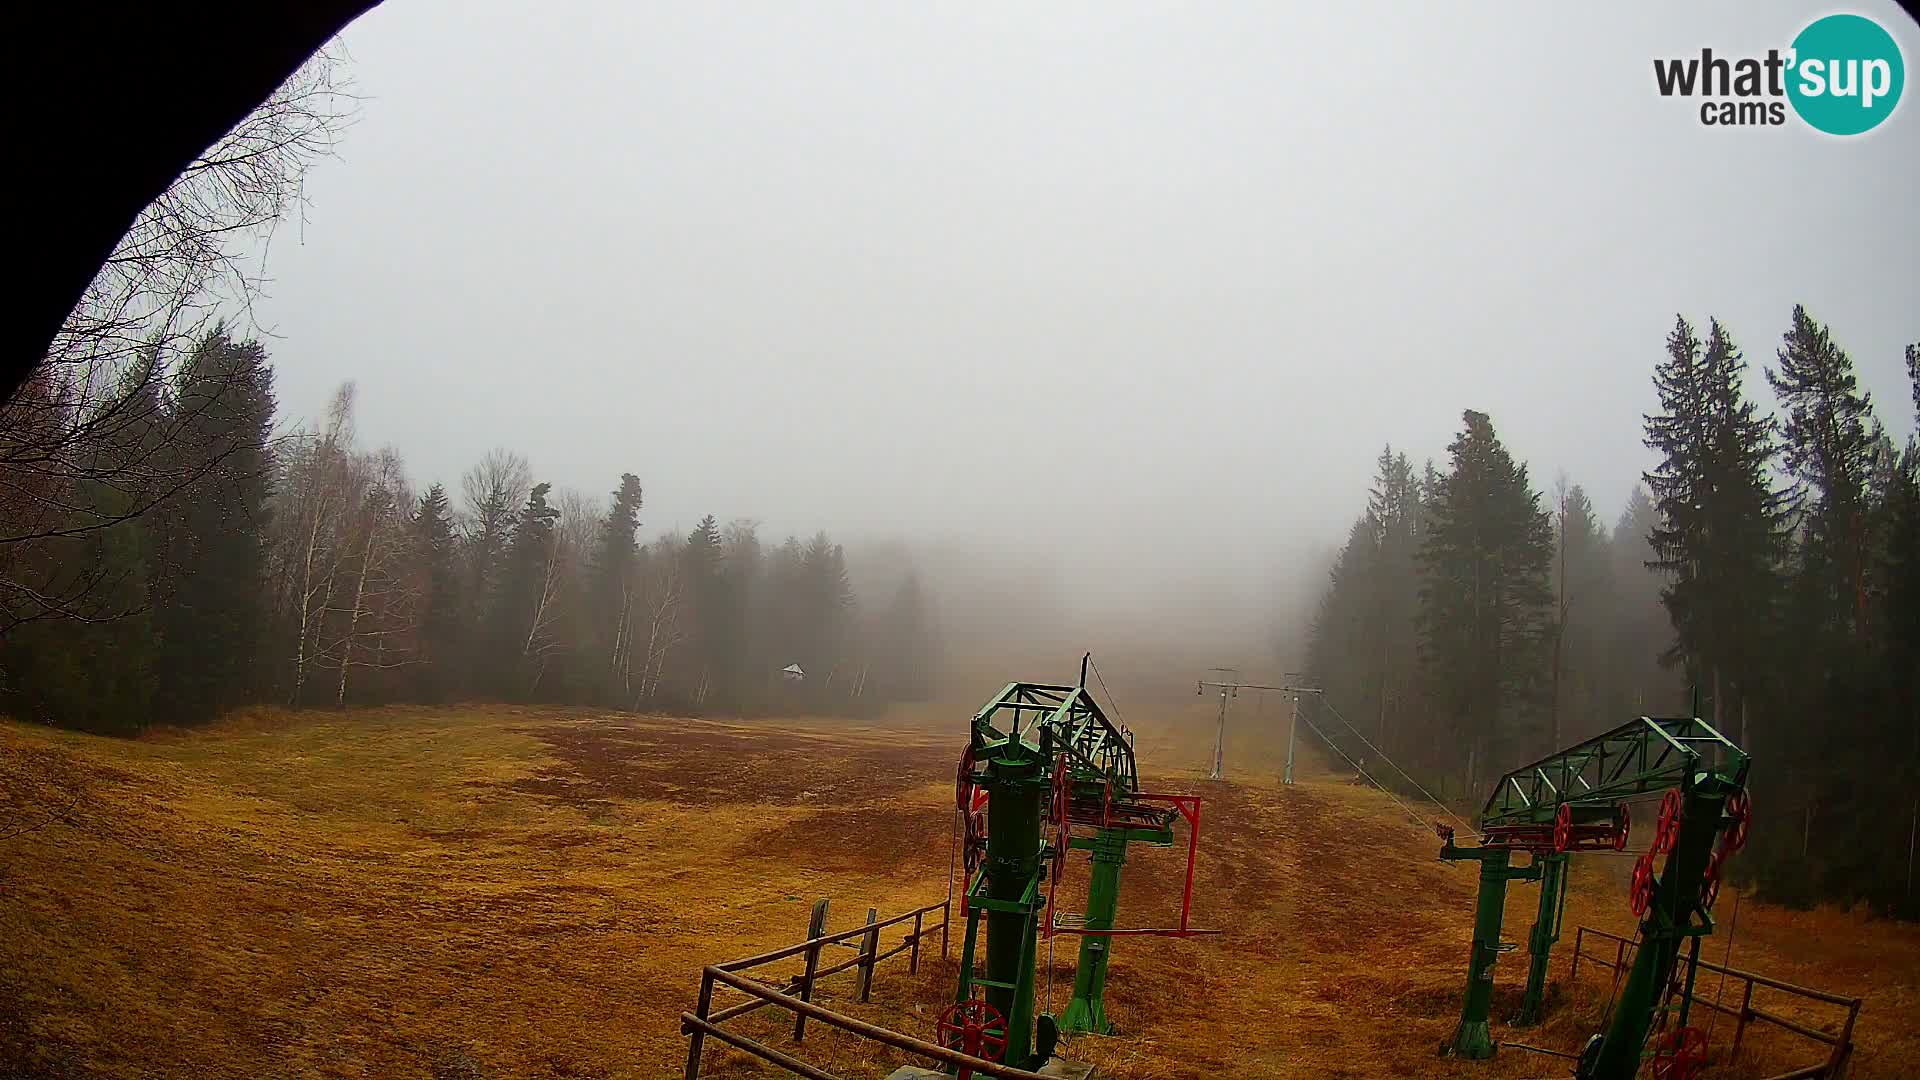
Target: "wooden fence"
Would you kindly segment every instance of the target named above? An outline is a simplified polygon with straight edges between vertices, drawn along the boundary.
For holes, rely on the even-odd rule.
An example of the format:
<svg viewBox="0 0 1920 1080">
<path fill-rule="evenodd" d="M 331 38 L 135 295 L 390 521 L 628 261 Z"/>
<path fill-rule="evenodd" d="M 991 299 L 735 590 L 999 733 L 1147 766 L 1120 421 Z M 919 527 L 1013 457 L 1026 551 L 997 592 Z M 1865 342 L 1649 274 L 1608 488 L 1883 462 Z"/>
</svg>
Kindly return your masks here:
<svg viewBox="0 0 1920 1080">
<path fill-rule="evenodd" d="M 726 1021 L 772 1006 L 794 1012 L 793 1041 L 803 1041 L 808 1019 L 979 1075 L 1007 1080 L 1047 1080 L 1037 1073 L 1011 1068 L 874 1025 L 812 1003 L 814 988 L 820 980 L 853 969 L 860 1001 L 870 1001 L 874 972 L 879 963 L 907 951 L 910 973 L 917 972 L 923 939 L 939 932 L 943 958 L 948 952 L 950 900 L 931 904 L 880 921 L 872 908 L 864 925 L 832 934 L 824 933 L 829 901 L 822 899 L 813 908 L 807 940 L 754 956 L 704 967 L 695 1011 L 681 1013 L 682 1032 L 690 1038 L 685 1080 L 697 1080 L 705 1038 L 710 1036 L 810 1080 L 838 1080 L 833 1075 L 789 1053 L 720 1026 Z M 743 974 L 751 969 L 796 957 L 804 957 L 804 973 L 791 976 L 784 987 Z M 716 986 L 743 993 L 748 999 L 717 1010 L 712 1009 Z M 881 952 L 881 932 L 911 921 L 912 928 L 899 943 Z M 852 948 L 854 955 L 823 967 L 823 955 L 829 948 Z M 941 921 L 929 926 L 927 918 L 937 912 Z"/>
<path fill-rule="evenodd" d="M 1700 969 L 1721 974 L 1742 984 L 1738 1008 L 1725 1005 L 1696 993 L 1692 1004 L 1734 1017 L 1736 1022 L 1729 1056 L 1737 1052 L 1749 1023 L 1757 1022 L 1778 1026 L 1829 1047 L 1827 1060 L 1768 1078 L 1772 1080 L 1838 1080 L 1843 1076 L 1853 1049 L 1853 1032 L 1863 999 L 1810 989 L 1735 968 L 1726 967 L 1703 960 L 1697 965 Z M 1755 986 L 1770 988 L 1798 997 L 1845 1008 L 1845 1019 L 1837 1036 L 1754 1006 L 1753 1001 Z M 1637 943 L 1625 937 L 1588 927 L 1577 928 L 1569 980 L 1576 979 L 1582 959 L 1613 971 L 1616 985 L 1630 965 Z M 1617 945 L 1612 956 L 1584 951 L 1586 937 L 1604 939 Z"/>
</svg>

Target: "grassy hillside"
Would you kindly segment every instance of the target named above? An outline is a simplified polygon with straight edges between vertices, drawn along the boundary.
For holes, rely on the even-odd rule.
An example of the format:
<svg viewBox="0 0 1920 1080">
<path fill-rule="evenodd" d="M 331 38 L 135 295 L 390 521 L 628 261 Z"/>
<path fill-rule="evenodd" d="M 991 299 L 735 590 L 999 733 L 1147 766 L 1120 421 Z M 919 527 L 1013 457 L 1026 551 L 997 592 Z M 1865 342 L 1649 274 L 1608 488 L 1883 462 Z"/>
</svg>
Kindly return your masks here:
<svg viewBox="0 0 1920 1080">
<path fill-rule="evenodd" d="M 807 720 L 741 724 L 500 707 L 243 714 L 213 729 L 116 742 L 6 723 L 0 736 L 0 1062 L 33 1076 L 659 1077 L 685 1056 L 676 1016 L 692 1002 L 700 965 L 800 939 L 812 900 L 832 897 L 836 928 L 938 899 L 946 890 L 952 774 L 965 707 L 891 719 L 886 729 Z M 1197 1077 L 1232 1063 L 1246 1076 L 1530 1077 L 1563 1074 L 1559 1062 L 1511 1051 L 1483 1066 L 1435 1058 L 1456 1017 L 1471 923 L 1474 871 L 1435 861 L 1436 842 L 1384 797 L 1309 759 L 1303 784 L 1277 787 L 1274 716 L 1248 713 L 1230 743 L 1231 784 L 1199 779 L 1212 728 L 1205 701 L 1139 719 L 1142 761 L 1156 786 L 1207 794 L 1195 923 L 1228 929 L 1222 939 L 1121 941 L 1108 997 L 1121 1037 L 1079 1040 L 1072 1053 L 1125 1077 Z M 1743 901 L 1732 936 L 1734 965 L 1868 998 L 1853 1076 L 1868 1080 L 1920 1073 L 1920 932 L 1828 912 L 1797 914 Z M 952 966 L 932 962 L 910 977 L 903 959 L 881 969 L 872 1005 L 850 1004 L 851 974 L 826 1000 L 881 1023 L 924 1034 L 952 982 Z M 1123 920 L 1158 925 L 1177 917 L 1180 851 L 1132 857 L 1123 888 Z M 1629 930 L 1619 860 L 1591 858 L 1578 865 L 1567 923 Z M 1544 1029 L 1509 1036 L 1570 1050 L 1598 1020 L 1608 984 L 1583 972 Z M 850 1077 L 881 1076 L 894 1058 L 823 1031 L 808 1036 L 807 1056 Z M 1768 1035 L 1750 1040 L 1754 1055 L 1717 1075 L 1759 1076 L 1818 1059 L 1809 1043 Z M 1517 1000 L 1524 962 L 1517 952 L 1501 963 L 1499 1017 Z M 1056 1008 L 1072 982 L 1073 939 L 1062 938 L 1053 963 Z M 1535 894 L 1514 888 L 1506 936 L 1523 941 Z M 707 1076 L 762 1075 L 747 1058 L 713 1050 Z M 741 1022 L 784 1046 L 777 1015 Z M 1554 970 L 1564 985 L 1571 928 Z M 1724 933 L 1705 955 L 1724 956 Z"/>
</svg>

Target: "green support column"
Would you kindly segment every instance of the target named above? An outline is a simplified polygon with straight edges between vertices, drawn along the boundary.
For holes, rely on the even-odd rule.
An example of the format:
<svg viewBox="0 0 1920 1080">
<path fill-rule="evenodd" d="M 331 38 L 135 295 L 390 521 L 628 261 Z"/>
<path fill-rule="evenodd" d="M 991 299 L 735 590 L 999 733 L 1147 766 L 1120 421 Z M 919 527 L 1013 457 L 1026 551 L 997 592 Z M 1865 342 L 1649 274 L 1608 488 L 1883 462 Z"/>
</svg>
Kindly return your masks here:
<svg viewBox="0 0 1920 1080">
<path fill-rule="evenodd" d="M 1669 853 L 1652 902 L 1640 927 L 1641 943 L 1619 995 L 1612 1022 L 1589 1069 L 1578 1074 L 1585 1080 L 1630 1080 L 1640 1070 L 1642 1055 L 1662 991 L 1669 984 L 1683 940 L 1711 931 L 1711 922 L 1703 917 L 1698 926 L 1692 923 L 1704 874 L 1720 825 L 1722 810 L 1729 788 L 1712 774 L 1700 774 L 1684 786 L 1683 815 L 1673 849 Z"/>
<path fill-rule="evenodd" d="M 1031 944 L 1037 929 L 1035 907 L 1041 902 L 1036 884 L 1039 871 L 1042 805 L 1050 787 L 1046 774 L 1044 753 L 1036 754 L 1016 742 L 989 760 L 988 847 L 986 862 L 987 896 L 998 903 L 987 912 L 985 999 L 1007 1019 L 1006 1064 L 1023 1069 L 1032 1065 L 1034 954 Z"/>
<path fill-rule="evenodd" d="M 1536 918 L 1529 936 L 1530 967 L 1527 985 L 1521 1006 L 1513 1021 L 1516 1026 L 1527 1026 L 1539 1023 L 1543 1019 L 1545 990 L 1548 978 L 1552 945 L 1558 941 L 1566 891 L 1568 856 L 1564 853 L 1535 857 L 1540 870 L 1540 895 Z"/>
<path fill-rule="evenodd" d="M 1105 1035 L 1114 1033 L 1104 1011 L 1104 987 L 1113 939 L 1108 935 L 1089 934 L 1082 937 L 1073 995 L 1059 1025 L 1064 1032 L 1089 1032 Z M 1126 857 L 1127 838 L 1120 830 L 1100 829 L 1090 841 L 1075 840 L 1073 845 L 1092 851 L 1092 867 L 1084 926 L 1090 930 L 1112 930 L 1116 920 L 1120 872 Z"/>
<path fill-rule="evenodd" d="M 1476 1060 L 1490 1058 L 1496 1049 L 1488 1025 L 1493 989 L 1493 971 L 1499 955 L 1507 883 L 1512 880 L 1533 880 L 1541 874 L 1539 865 L 1511 868 L 1511 849 L 1500 847 L 1457 848 L 1449 840 L 1439 856 L 1448 861 L 1479 861 L 1480 873 L 1474 935 L 1462 1016 L 1451 1043 L 1442 1049 L 1446 1055 Z"/>
<path fill-rule="evenodd" d="M 1476 1060 L 1491 1057 L 1495 1051 L 1488 1025 L 1493 985 L 1493 971 L 1498 958 L 1510 855 L 1506 849 L 1482 849 L 1474 936 L 1464 1006 L 1451 1048 L 1451 1055 Z"/>
</svg>

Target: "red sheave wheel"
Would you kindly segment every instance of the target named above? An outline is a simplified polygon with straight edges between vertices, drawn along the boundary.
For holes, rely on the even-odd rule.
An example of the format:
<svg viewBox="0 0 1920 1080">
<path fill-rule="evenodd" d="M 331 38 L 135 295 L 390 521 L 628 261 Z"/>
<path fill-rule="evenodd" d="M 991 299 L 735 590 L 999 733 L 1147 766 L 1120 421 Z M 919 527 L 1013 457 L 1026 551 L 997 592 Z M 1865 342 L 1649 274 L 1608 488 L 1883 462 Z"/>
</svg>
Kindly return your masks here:
<svg viewBox="0 0 1920 1080">
<path fill-rule="evenodd" d="M 1700 896 L 1700 905 L 1703 910 L 1711 908 L 1716 900 L 1720 886 L 1722 874 L 1723 852 L 1715 852 L 1710 858 L 1703 875 Z"/>
<path fill-rule="evenodd" d="M 1656 830 L 1653 849 L 1656 854 L 1664 854 L 1671 850 L 1675 842 L 1683 811 L 1684 801 L 1678 789 L 1669 789 L 1663 798 L 1656 824 Z"/>
<path fill-rule="evenodd" d="M 1656 1049 L 1653 1060 L 1652 1075 L 1657 1080 L 1692 1080 L 1704 1070 L 1706 1063 L 1707 1040 L 1704 1032 L 1696 1026 L 1679 1027 L 1661 1040 Z"/>
<path fill-rule="evenodd" d="M 1722 849 L 1728 856 L 1742 850 L 1746 841 L 1751 820 L 1751 802 L 1749 793 L 1743 789 L 1729 798 L 1726 805 L 1726 810 L 1729 821 L 1722 838 Z"/>
<path fill-rule="evenodd" d="M 1006 1046 L 1005 1020 L 1001 1013 L 984 999 L 973 998 L 950 1004 L 937 1018 L 936 1033 L 939 1044 L 949 1049 L 997 1062 L 1002 1059 Z"/>
<path fill-rule="evenodd" d="M 1562 803 L 1556 811 L 1553 829 L 1553 848 L 1556 853 L 1563 853 L 1569 850 L 1571 843 L 1572 816 L 1570 804 Z"/>
<path fill-rule="evenodd" d="M 1627 848 L 1631 820 L 1628 808 L 1625 804 L 1621 804 L 1616 807 L 1615 816 L 1615 834 L 1613 838 L 1613 849 L 1617 852 L 1623 851 Z"/>
<path fill-rule="evenodd" d="M 984 859 L 987 849 L 987 822 L 985 814 L 979 810 L 970 806 L 964 815 L 965 831 L 963 845 L 964 864 L 967 878 L 970 883 Z"/>
<path fill-rule="evenodd" d="M 1050 881 L 1057 882 L 1064 870 L 1070 832 L 1071 774 L 1069 770 L 1067 755 L 1063 753 L 1058 756 L 1053 785 L 1053 813 L 1054 839 L 1051 866 Z"/>
<path fill-rule="evenodd" d="M 1655 889 L 1654 856 L 1653 851 L 1646 851 L 1637 859 L 1632 872 L 1630 891 L 1630 903 L 1631 909 L 1636 917 L 1643 917 L 1649 909 Z"/>
<path fill-rule="evenodd" d="M 961 759 L 957 770 L 956 797 L 957 808 L 963 812 L 969 811 L 973 788 L 972 775 L 975 764 L 974 748 L 969 744 Z"/>
</svg>

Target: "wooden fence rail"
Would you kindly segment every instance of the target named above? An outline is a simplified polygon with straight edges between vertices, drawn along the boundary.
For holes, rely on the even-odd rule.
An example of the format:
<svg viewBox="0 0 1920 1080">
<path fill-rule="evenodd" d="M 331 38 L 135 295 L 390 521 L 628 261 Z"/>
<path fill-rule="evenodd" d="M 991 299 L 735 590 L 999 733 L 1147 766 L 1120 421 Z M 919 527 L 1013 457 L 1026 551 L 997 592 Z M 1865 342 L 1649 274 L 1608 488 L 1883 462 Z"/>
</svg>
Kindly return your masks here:
<svg viewBox="0 0 1920 1080">
<path fill-rule="evenodd" d="M 1700 969 L 1725 975 L 1742 983 L 1739 1007 L 1731 1007 L 1696 994 L 1692 1004 L 1736 1018 L 1736 1023 L 1729 1055 L 1737 1053 L 1747 1027 L 1753 1022 L 1772 1024 L 1829 1047 L 1827 1060 L 1775 1076 L 1768 1080 L 1838 1080 L 1843 1077 L 1854 1047 L 1853 1033 L 1863 999 L 1803 987 L 1758 974 L 1701 960 L 1697 965 Z M 1587 927 L 1577 927 L 1569 980 L 1576 980 L 1582 959 L 1613 971 L 1616 984 L 1629 967 L 1637 942 L 1619 935 Z M 1765 987 L 1796 996 L 1847 1009 L 1839 1034 L 1830 1033 L 1754 1006 L 1753 999 L 1755 986 Z M 1612 956 L 1584 951 L 1584 943 L 1588 936 L 1612 942 L 1616 947 Z"/>
<path fill-rule="evenodd" d="M 695 1011 L 681 1014 L 682 1030 L 690 1038 L 685 1080 L 698 1078 L 705 1037 L 710 1036 L 812 1080 L 836 1080 L 831 1075 L 789 1053 L 720 1026 L 723 1022 L 773 1005 L 794 1012 L 793 1041 L 803 1041 L 809 1019 L 949 1065 L 965 1066 L 978 1075 L 1015 1080 L 1039 1080 L 1039 1074 L 1010 1068 L 864 1022 L 813 1003 L 813 991 L 818 981 L 848 970 L 858 969 L 856 991 L 863 1002 L 870 1000 L 876 965 L 903 952 L 909 953 L 909 973 L 918 973 L 922 940 L 939 932 L 943 959 L 948 950 L 950 901 L 943 900 L 882 920 L 870 908 L 864 925 L 831 934 L 824 933 L 829 903 L 823 899 L 814 904 L 805 941 L 756 955 L 704 968 Z M 793 957 L 804 957 L 804 973 L 790 976 L 783 987 L 741 973 Z M 747 1000 L 715 1011 L 712 1007 L 716 985 L 747 994 Z M 881 951 L 881 932 L 911 921 L 912 927 L 898 944 Z M 822 967 L 822 952 L 830 947 L 852 948 L 853 956 Z M 930 925 L 925 920 L 937 911 L 941 921 Z"/>
</svg>

